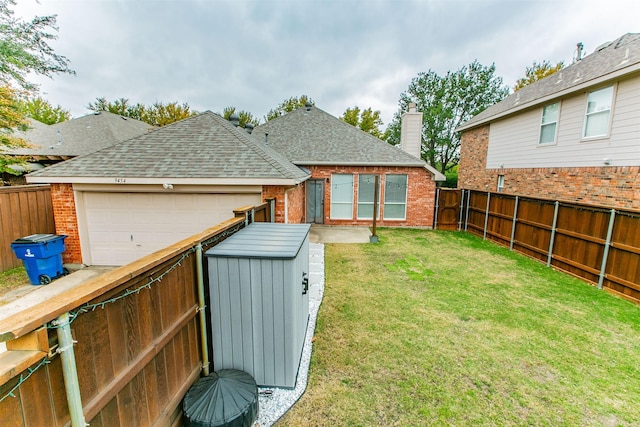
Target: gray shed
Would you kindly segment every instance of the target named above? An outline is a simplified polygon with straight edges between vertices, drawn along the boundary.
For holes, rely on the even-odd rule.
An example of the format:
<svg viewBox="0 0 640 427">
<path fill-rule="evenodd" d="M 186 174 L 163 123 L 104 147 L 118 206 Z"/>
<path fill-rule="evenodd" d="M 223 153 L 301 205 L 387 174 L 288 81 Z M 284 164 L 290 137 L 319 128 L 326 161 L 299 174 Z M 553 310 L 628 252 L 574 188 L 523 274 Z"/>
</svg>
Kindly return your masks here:
<svg viewBox="0 0 640 427">
<path fill-rule="evenodd" d="M 259 386 L 294 387 L 304 342 L 309 314 L 308 285 L 309 261 L 309 224 L 253 223 L 207 251 L 210 294 L 211 327 L 214 369 L 239 369 L 251 374 Z"/>
</svg>

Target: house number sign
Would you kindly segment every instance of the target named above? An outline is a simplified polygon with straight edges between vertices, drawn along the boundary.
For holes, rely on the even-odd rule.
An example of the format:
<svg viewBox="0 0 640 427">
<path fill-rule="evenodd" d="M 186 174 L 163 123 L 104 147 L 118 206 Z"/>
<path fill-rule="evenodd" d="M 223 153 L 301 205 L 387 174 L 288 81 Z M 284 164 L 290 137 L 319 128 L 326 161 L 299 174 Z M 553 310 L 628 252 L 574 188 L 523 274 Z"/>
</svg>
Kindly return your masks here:
<svg viewBox="0 0 640 427">
<path fill-rule="evenodd" d="M 118 183 L 126 183 L 126 178 L 115 178 L 115 182 Z"/>
</svg>

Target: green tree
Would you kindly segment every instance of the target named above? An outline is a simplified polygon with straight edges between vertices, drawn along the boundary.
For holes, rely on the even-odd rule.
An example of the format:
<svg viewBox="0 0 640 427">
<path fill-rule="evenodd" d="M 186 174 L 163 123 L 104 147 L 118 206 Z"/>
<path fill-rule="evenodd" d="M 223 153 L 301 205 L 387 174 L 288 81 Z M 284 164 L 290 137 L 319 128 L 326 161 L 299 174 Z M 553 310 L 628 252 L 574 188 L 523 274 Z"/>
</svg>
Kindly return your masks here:
<svg viewBox="0 0 640 427">
<path fill-rule="evenodd" d="M 457 165 L 459 161 L 460 135 L 454 130 L 459 126 L 488 107 L 501 100 L 508 94 L 509 88 L 503 85 L 503 78 L 495 76 L 495 65 L 483 66 L 477 60 L 453 72 L 449 71 L 443 76 L 439 76 L 435 71 L 421 72 L 412 80 L 407 90 L 400 95 L 399 109 L 386 131 L 387 142 L 394 145 L 400 143 L 401 115 L 408 110 L 408 103 L 415 103 L 418 111 L 423 112 L 422 145 L 422 159 L 443 173 Z"/>
<path fill-rule="evenodd" d="M 299 97 L 293 97 L 286 99 L 282 102 L 274 109 L 270 110 L 265 117 L 265 121 L 269 121 L 279 117 L 287 113 L 297 109 L 303 107 L 308 103 L 315 106 L 315 102 L 311 98 L 306 95 L 302 95 Z"/>
<path fill-rule="evenodd" d="M 380 131 L 380 127 L 384 124 L 380 117 L 380 110 L 373 111 L 371 107 L 361 111 L 358 106 L 351 108 L 347 108 L 341 118 L 344 121 L 378 138 L 382 139 L 386 136 Z"/>
<path fill-rule="evenodd" d="M 564 68 L 564 63 L 561 61 L 553 65 L 547 60 L 537 64 L 536 60 L 531 67 L 526 67 L 525 77 L 518 79 L 513 89 L 514 91 L 518 91 L 523 87 L 542 79 L 559 71 Z"/>
<path fill-rule="evenodd" d="M 260 124 L 260 119 L 254 117 L 252 113 L 242 110 L 237 110 L 236 107 L 230 106 L 224 108 L 222 115 L 226 120 L 229 120 L 232 114 L 236 113 L 239 117 L 239 127 L 244 128 L 247 123 L 257 126 Z"/>
<path fill-rule="evenodd" d="M 191 110 L 187 103 L 172 102 L 167 104 L 161 102 L 157 102 L 149 106 L 144 105 L 139 103 L 133 104 L 126 98 L 120 98 L 110 102 L 103 97 L 98 97 L 96 101 L 87 105 L 88 109 L 95 112 L 106 111 L 145 122 L 155 126 L 164 126 L 169 124 L 195 115 L 197 112 Z"/>
<path fill-rule="evenodd" d="M 50 125 L 62 122 L 70 119 L 71 117 L 70 112 L 58 105 L 54 107 L 50 102 L 40 97 L 32 97 L 21 101 L 21 107 L 22 111 L 26 116 L 43 123 Z"/>
<path fill-rule="evenodd" d="M 28 95 L 37 93 L 37 86 L 26 79 L 31 74 L 50 76 L 57 73 L 75 74 L 68 66 L 69 61 L 66 57 L 56 54 L 48 43 L 57 37 L 50 32 L 57 30 L 55 16 L 34 17 L 30 22 L 15 18 L 11 9 L 16 3 L 12 0 L 0 0 L 0 147 L 14 147 L 27 146 L 25 141 L 13 135 L 14 130 L 26 130 L 27 124 L 25 114 L 21 106 L 20 98 Z M 0 172 L 17 173 L 8 165 L 22 163 L 22 159 L 11 156 L 0 154 Z"/>
</svg>

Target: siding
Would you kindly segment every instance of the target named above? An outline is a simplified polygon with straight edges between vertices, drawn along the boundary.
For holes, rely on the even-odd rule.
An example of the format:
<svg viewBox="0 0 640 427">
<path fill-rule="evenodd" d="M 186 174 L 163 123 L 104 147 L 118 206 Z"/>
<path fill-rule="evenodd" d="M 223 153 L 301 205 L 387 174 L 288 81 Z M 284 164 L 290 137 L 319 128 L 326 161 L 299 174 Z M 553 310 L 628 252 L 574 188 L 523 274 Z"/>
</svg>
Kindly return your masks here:
<svg viewBox="0 0 640 427">
<path fill-rule="evenodd" d="M 587 167 L 592 166 L 603 166 L 605 157 L 612 159 L 611 166 L 631 166 L 640 165 L 640 150 L 637 143 L 640 138 L 640 76 L 618 82 L 614 102 L 610 136 L 606 138 L 598 138 L 590 140 L 581 140 L 586 104 L 586 92 L 561 100 L 561 104 L 557 134 L 557 143 L 552 145 L 539 146 L 538 142 L 542 110 L 541 106 L 511 117 L 491 123 L 486 165 L 486 169 L 509 168 Z"/>
</svg>

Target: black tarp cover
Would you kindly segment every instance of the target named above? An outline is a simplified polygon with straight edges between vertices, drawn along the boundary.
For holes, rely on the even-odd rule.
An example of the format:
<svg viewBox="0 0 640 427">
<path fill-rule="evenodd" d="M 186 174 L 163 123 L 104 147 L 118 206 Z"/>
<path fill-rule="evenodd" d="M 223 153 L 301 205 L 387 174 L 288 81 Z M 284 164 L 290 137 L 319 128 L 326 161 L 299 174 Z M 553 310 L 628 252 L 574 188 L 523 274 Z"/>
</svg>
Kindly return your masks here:
<svg viewBox="0 0 640 427">
<path fill-rule="evenodd" d="M 200 379 L 189 389 L 183 401 L 183 408 L 186 426 L 199 427 L 225 426 L 232 427 L 251 427 L 258 415 L 258 389 L 255 381 L 251 375 L 243 371 L 232 369 L 223 369 Z"/>
</svg>

